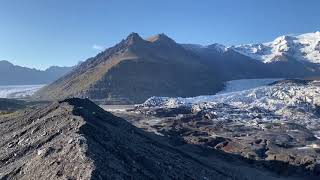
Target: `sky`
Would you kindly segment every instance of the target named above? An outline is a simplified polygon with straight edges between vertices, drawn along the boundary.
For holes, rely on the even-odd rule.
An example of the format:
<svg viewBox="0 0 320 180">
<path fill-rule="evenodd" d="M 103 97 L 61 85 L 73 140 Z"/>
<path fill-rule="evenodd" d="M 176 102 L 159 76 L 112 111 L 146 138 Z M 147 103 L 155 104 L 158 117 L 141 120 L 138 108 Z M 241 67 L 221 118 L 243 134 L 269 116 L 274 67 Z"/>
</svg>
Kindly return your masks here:
<svg viewBox="0 0 320 180">
<path fill-rule="evenodd" d="M 30 0 L 26 1 L 16 0 L 0 0 L 0 60 L 7 60 L 15 64 L 23 66 L 44 69 L 52 65 L 70 66 L 95 55 L 105 48 L 110 47 L 122 40 L 131 32 L 136 32 L 145 37 L 160 33 L 164 33 L 179 43 L 209 44 L 220 43 L 228 46 L 233 45 L 271 41 L 280 35 L 312 32 L 320 30 L 320 0 L 314 0 L 192 0 L 59 0 Z"/>
</svg>

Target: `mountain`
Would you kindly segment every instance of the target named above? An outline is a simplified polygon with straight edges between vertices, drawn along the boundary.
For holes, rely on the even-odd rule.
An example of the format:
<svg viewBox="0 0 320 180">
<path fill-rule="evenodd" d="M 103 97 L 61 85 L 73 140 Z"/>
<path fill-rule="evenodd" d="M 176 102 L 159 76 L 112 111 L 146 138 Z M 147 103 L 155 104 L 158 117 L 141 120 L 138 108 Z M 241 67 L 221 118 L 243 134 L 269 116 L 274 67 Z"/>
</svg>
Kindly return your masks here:
<svg viewBox="0 0 320 180">
<path fill-rule="evenodd" d="M 41 70 L 33 69 L 14 65 L 7 61 L 4 60 L 0 61 L 0 85 L 27 85 L 42 84 L 46 84 L 51 82 L 64 75 L 72 69 L 72 67 L 62 67 L 54 66 L 47 69 L 43 71 Z"/>
<path fill-rule="evenodd" d="M 193 145 L 180 143 L 161 136 L 146 132 L 132 125 L 123 119 L 115 116 L 105 111 L 87 99 L 79 99 L 73 98 L 34 108 L 28 109 L 4 116 L 0 116 L 0 131 L 1 135 L 0 150 L 0 179 L 81 179 L 85 180 L 94 179 L 240 179 L 290 179 L 291 175 L 283 176 L 269 171 L 262 166 L 256 165 L 253 161 L 249 163 L 238 157 L 229 155 L 215 150 Z"/>
<path fill-rule="evenodd" d="M 132 33 L 118 44 L 87 60 L 76 68 L 70 73 L 44 88 L 34 95 L 37 98 L 62 99 L 68 97 L 88 97 L 93 100 L 100 101 L 104 103 L 140 103 L 150 97 L 155 95 L 178 96 L 193 96 L 201 94 L 212 94 L 220 90 L 223 86 L 222 81 L 213 69 L 200 61 L 198 55 L 187 50 L 164 34 L 157 35 L 144 40 L 137 33 Z"/>
<path fill-rule="evenodd" d="M 265 63 L 270 63 L 280 61 L 285 61 L 289 58 L 294 59 L 298 61 L 307 63 L 320 64 L 320 32 L 318 31 L 316 32 L 297 35 L 287 35 L 278 37 L 274 41 L 266 43 L 254 44 L 243 45 L 232 47 L 230 47 L 240 53 L 253 58 L 254 59 L 259 60 Z"/>
<path fill-rule="evenodd" d="M 159 34 L 146 39 L 141 38 L 137 33 L 133 33 L 116 45 L 87 60 L 77 67 L 70 73 L 66 75 L 49 85 L 43 88 L 33 96 L 37 99 L 63 99 L 69 97 L 87 97 L 96 102 L 110 104 L 114 103 L 119 104 L 124 104 L 141 103 L 152 96 L 189 97 L 201 95 L 215 94 L 223 88 L 225 82 L 230 80 L 254 78 L 299 78 L 320 76 L 320 66 L 316 64 L 299 59 L 293 59 L 288 53 L 284 53 L 282 57 L 283 61 L 274 61 L 270 63 L 266 63 L 262 61 L 254 60 L 253 57 L 239 51 L 239 48 L 232 47 L 228 47 L 218 44 L 214 44 L 206 46 L 191 44 L 179 44 L 164 34 Z"/>
</svg>

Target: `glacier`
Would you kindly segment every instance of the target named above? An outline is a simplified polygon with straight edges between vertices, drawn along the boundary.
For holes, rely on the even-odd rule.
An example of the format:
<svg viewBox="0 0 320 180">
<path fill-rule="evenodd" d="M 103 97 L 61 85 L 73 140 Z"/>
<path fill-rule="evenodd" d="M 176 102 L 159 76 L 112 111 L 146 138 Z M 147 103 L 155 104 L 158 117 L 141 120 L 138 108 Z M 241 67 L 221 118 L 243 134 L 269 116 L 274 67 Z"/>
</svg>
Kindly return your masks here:
<svg viewBox="0 0 320 180">
<path fill-rule="evenodd" d="M 289 121 L 297 123 L 311 129 L 317 130 L 320 126 L 320 81 L 292 80 L 281 80 L 272 85 L 264 86 L 252 89 L 215 95 L 207 96 L 201 96 L 186 98 L 177 97 L 173 98 L 169 97 L 152 97 L 141 105 L 136 105 L 143 108 L 150 108 L 155 107 L 168 109 L 186 107 L 191 108 L 194 112 L 212 109 L 212 113 L 221 115 L 216 119 L 221 121 L 229 119 L 236 121 L 240 121 L 245 123 L 257 121 L 274 121 L 285 122 Z M 265 113 L 259 114 L 259 118 L 250 115 L 256 114 L 256 109 Z M 230 111 L 234 112 L 235 111 L 241 112 L 234 116 L 236 114 L 230 114 Z"/>
<path fill-rule="evenodd" d="M 222 94 L 227 93 L 240 91 L 252 89 L 270 84 L 280 80 L 282 80 L 282 78 L 267 78 L 263 79 L 243 79 L 228 81 L 225 84 L 225 88 L 221 91 L 216 94 Z"/>
<path fill-rule="evenodd" d="M 34 94 L 36 91 L 45 86 L 46 85 L 10 85 L 6 86 L 0 86 L 0 98 L 26 98 Z"/>
</svg>

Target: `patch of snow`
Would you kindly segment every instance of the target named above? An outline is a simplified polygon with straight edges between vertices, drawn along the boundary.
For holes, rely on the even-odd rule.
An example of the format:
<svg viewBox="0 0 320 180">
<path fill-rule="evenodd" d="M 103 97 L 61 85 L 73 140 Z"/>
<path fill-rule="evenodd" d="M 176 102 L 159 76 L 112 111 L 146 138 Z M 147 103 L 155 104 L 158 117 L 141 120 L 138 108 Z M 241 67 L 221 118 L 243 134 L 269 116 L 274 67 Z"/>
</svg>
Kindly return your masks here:
<svg viewBox="0 0 320 180">
<path fill-rule="evenodd" d="M 45 85 L 11 85 L 7 86 L 0 86 L 0 98 L 24 98 L 32 95 L 38 90 L 44 86 Z"/>
<path fill-rule="evenodd" d="M 307 145 L 303 147 L 299 147 L 298 149 L 300 150 L 311 149 L 319 149 L 320 147 L 318 144 L 309 144 L 311 145 Z"/>
<path fill-rule="evenodd" d="M 45 150 L 43 149 L 37 151 L 37 155 L 39 156 L 43 154 L 44 154 Z"/>
</svg>

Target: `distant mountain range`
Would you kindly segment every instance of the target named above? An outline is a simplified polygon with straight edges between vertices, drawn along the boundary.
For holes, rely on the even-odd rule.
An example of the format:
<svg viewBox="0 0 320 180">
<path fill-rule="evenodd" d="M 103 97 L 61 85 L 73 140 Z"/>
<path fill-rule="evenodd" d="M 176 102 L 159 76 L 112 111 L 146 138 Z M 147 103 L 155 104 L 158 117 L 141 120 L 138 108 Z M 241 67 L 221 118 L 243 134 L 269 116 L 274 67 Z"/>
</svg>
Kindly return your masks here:
<svg viewBox="0 0 320 180">
<path fill-rule="evenodd" d="M 0 62 L 0 85 L 27 85 L 42 84 L 46 84 L 50 83 L 69 72 L 74 67 L 63 67 L 53 66 L 43 71 L 41 70 L 33 69 L 25 67 L 14 65 L 8 61 L 3 60 L 1 61 Z"/>
<path fill-rule="evenodd" d="M 261 44 L 261 48 L 266 50 L 262 52 L 253 49 L 259 45 L 250 45 L 226 47 L 219 44 L 204 46 L 192 44 L 179 44 L 164 34 L 159 34 L 143 40 L 137 33 L 133 33 L 116 45 L 100 53 L 96 56 L 88 59 L 80 65 L 74 68 L 72 72 L 62 77 L 48 86 L 45 87 L 35 94 L 35 98 L 46 99 L 61 99 L 69 97 L 87 97 L 98 102 L 105 103 L 141 103 L 151 96 L 188 97 L 192 96 L 214 94 L 222 89 L 226 81 L 230 80 L 252 78 L 288 78 L 320 76 L 320 68 L 317 54 L 318 52 L 319 39 L 317 39 L 319 32 L 293 37 L 287 37 L 281 38 L 272 43 Z M 273 54 L 274 58 L 268 59 L 263 55 L 269 53 Z M 274 50 L 277 46 L 278 51 Z"/>
</svg>

